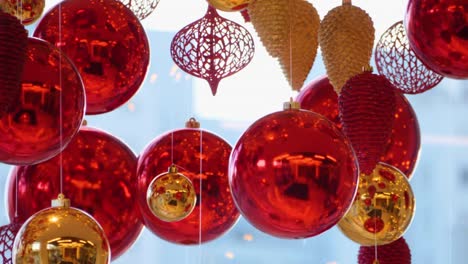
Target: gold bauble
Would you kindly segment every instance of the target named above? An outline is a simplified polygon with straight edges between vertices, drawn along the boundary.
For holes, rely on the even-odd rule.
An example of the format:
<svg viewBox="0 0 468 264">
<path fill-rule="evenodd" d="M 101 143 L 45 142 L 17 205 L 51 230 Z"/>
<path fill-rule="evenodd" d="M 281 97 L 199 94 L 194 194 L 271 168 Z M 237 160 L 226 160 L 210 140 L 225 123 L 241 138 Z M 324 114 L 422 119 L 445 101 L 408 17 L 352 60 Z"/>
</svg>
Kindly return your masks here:
<svg viewBox="0 0 468 264">
<path fill-rule="evenodd" d="M 110 247 L 104 232 L 100 226 L 90 215 L 76 208 L 69 207 L 69 200 L 59 196 L 58 205 L 42 210 L 30 217 L 22 227 L 16 236 L 13 248 L 13 263 L 18 264 L 41 264 L 45 263 L 52 264 L 70 263 L 79 264 L 105 264 L 110 263 Z"/>
<path fill-rule="evenodd" d="M 21 21 L 23 25 L 29 25 L 33 23 L 42 16 L 43 11 L 45 6 L 45 0 L 0 0 L 0 8 L 3 12 L 8 13 L 16 17 Z"/>
<path fill-rule="evenodd" d="M 229 12 L 242 10 L 246 8 L 251 0 L 206 0 L 208 1 L 210 5 L 219 10 Z"/>
<path fill-rule="evenodd" d="M 338 224 L 339 229 L 350 239 L 364 246 L 382 245 L 391 243 L 402 237 L 412 221 L 415 211 L 415 198 L 411 187 L 405 175 L 396 168 L 390 165 L 380 162 L 370 175 L 361 174 L 358 189 L 358 193 L 352 206 L 348 212 Z"/>
<path fill-rule="evenodd" d="M 190 179 L 178 172 L 177 167 L 173 164 L 167 173 L 163 173 L 155 177 L 150 184 L 147 191 L 147 203 L 152 213 L 162 221 L 171 222 L 179 221 L 187 217 L 193 210 L 196 204 L 196 192 Z"/>
<path fill-rule="evenodd" d="M 363 10 L 350 4 L 344 4 L 331 10 L 323 19 L 320 26 L 318 36 L 324 62 L 330 82 L 338 94 L 348 79 L 362 72 L 363 67 L 369 65 L 372 53 L 375 32 L 372 20 L 368 14 Z"/>
</svg>

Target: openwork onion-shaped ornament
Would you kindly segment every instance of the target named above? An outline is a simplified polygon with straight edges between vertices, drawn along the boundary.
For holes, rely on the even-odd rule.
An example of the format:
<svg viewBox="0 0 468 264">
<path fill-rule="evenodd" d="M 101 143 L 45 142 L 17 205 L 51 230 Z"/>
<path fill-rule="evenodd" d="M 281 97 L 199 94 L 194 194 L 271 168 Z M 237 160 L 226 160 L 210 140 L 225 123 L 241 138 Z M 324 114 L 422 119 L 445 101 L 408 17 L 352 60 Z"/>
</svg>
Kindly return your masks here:
<svg viewBox="0 0 468 264">
<path fill-rule="evenodd" d="M 21 82 L 26 56 L 26 50 L 28 39 L 28 33 L 18 19 L 4 12 L 0 11 L 0 23 L 1 27 L 0 34 L 0 118 L 14 107 L 18 102 L 21 91 Z"/>
<path fill-rule="evenodd" d="M 355 75 L 361 73 L 363 67 L 369 65 L 374 41 L 374 29 L 372 20 L 368 14 L 363 10 L 350 4 L 351 1 L 344 0 L 342 5 L 331 10 L 322 20 L 319 30 L 319 42 L 322 52 L 323 59 L 329 79 L 336 92 L 339 93 L 346 81 Z"/>
<path fill-rule="evenodd" d="M 12 264 L 12 253 L 13 245 L 16 235 L 20 229 L 22 225 L 18 222 L 14 221 L 13 222 L 7 225 L 0 227 L 0 263 L 7 264 Z"/>
<path fill-rule="evenodd" d="M 179 31 L 172 40 L 171 47 L 171 55 L 175 63 L 184 71 L 194 76 L 207 80 L 214 96 L 216 94 L 219 83 L 221 79 L 229 76 L 239 71 L 249 64 L 253 57 L 254 53 L 254 44 L 253 39 L 249 32 L 242 26 L 234 22 L 221 17 L 213 7 L 209 6 L 207 12 L 204 17 L 188 25 Z"/>
<path fill-rule="evenodd" d="M 20 263 L 37 264 L 41 263 L 58 264 L 63 263 L 86 264 L 106 264 L 110 263 L 110 247 L 104 232 L 99 224 L 89 215 L 83 211 L 70 207 L 70 201 L 61 194 L 58 199 L 52 202 L 52 207 L 40 211 L 34 215 L 22 226 L 15 239 L 13 250 L 13 263 Z"/>
<path fill-rule="evenodd" d="M 358 264 L 372 264 L 376 263 L 381 264 L 411 264 L 411 253 L 410 249 L 403 236 L 396 241 L 386 245 L 377 246 L 378 260 L 375 259 L 375 252 L 376 250 L 374 246 L 361 246 L 359 250 L 358 260 Z"/>
<path fill-rule="evenodd" d="M 341 121 L 343 125 L 343 131 L 350 141 L 356 153 L 358 160 L 361 172 L 367 174 L 371 173 L 382 155 L 384 154 L 386 145 L 391 134 L 395 115 L 395 98 L 394 87 L 384 76 L 372 74 L 371 71 L 366 71 L 350 79 L 343 87 L 338 99 Z"/>
<path fill-rule="evenodd" d="M 118 0 L 121 2 L 128 8 L 133 11 L 133 12 L 137 18 L 138 17 L 141 21 L 142 20 L 149 16 L 155 9 L 159 3 L 160 0 Z"/>
<path fill-rule="evenodd" d="M 413 94 L 421 93 L 435 87 L 444 77 L 426 67 L 418 58 L 410 46 L 402 20 L 399 21 L 384 32 L 376 46 L 375 53 L 375 62 L 379 73 L 386 76 L 389 81 L 404 93 Z"/>
</svg>

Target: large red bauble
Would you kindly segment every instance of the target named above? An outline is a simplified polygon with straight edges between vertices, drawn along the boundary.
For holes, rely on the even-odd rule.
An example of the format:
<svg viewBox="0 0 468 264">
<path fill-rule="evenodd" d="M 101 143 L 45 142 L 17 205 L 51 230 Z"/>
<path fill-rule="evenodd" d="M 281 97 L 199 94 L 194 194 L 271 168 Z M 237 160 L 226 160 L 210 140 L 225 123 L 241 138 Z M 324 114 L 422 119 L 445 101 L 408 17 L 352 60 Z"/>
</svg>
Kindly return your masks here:
<svg viewBox="0 0 468 264">
<path fill-rule="evenodd" d="M 29 37 L 26 54 L 26 60 L 22 77 L 22 85 L 19 100 L 13 108 L 0 118 L 0 161 L 11 164 L 20 165 L 32 164 L 46 160 L 58 154 L 70 141 L 81 125 L 84 113 L 85 99 L 82 81 L 76 69 L 68 58 L 56 48 L 47 42 Z"/>
<path fill-rule="evenodd" d="M 465 79 L 468 77 L 468 2 L 464 0 L 409 0 L 407 8 L 405 22 L 408 37 L 411 47 L 421 61 L 434 71 L 446 77 Z"/>
<path fill-rule="evenodd" d="M 411 253 L 410 249 L 403 236 L 397 240 L 389 244 L 385 245 L 377 246 L 377 249 L 373 246 L 361 246 L 359 250 L 358 259 L 358 264 L 375 264 L 375 255 L 377 250 L 377 257 L 380 264 L 411 264 Z"/>
<path fill-rule="evenodd" d="M 231 196 L 228 180 L 228 162 L 232 147 L 225 141 L 216 135 L 204 130 L 192 128 L 187 128 L 169 132 L 153 140 L 144 150 L 139 158 L 137 173 L 138 177 L 138 200 L 146 227 L 159 237 L 170 242 L 181 244 L 197 244 L 210 241 L 219 237 L 229 230 L 238 220 L 239 214 Z M 167 171 L 172 163 L 179 168 L 179 172 L 189 178 L 193 183 L 197 196 L 197 203 L 192 213 L 186 218 L 177 222 L 165 222 L 156 217 L 149 209 L 146 199 L 146 193 L 149 185 L 156 176 Z"/>
<path fill-rule="evenodd" d="M 259 230 L 274 236 L 284 238 L 306 238 L 322 233 L 336 224 L 347 211 L 354 199 L 358 180 L 358 168 L 356 158 L 349 141 L 335 125 L 320 115 L 309 111 L 293 109 L 273 113 L 260 119 L 250 126 L 237 143 L 231 155 L 229 171 L 231 189 L 236 204 L 244 217 Z"/>
<path fill-rule="evenodd" d="M 396 112 L 391 135 L 386 145 L 384 154 L 379 160 L 383 162 L 394 166 L 401 170 L 410 179 L 418 162 L 421 144 L 420 135 L 420 130 L 417 117 L 411 105 L 402 93 L 395 91 Z M 297 98 L 297 101 L 301 104 L 301 108 L 319 113 L 333 122 L 340 128 L 342 128 L 342 124 L 339 117 L 338 100 L 337 95 L 329 81 L 326 75 L 316 79 L 303 88 Z"/>
<path fill-rule="evenodd" d="M 112 259 L 116 259 L 128 249 L 137 239 L 143 227 L 136 201 L 135 187 L 137 158 L 130 148 L 118 139 L 107 133 L 93 128 L 83 127 L 73 140 L 61 154 L 50 160 L 36 165 L 15 167 L 10 174 L 8 185 L 7 196 L 8 211 L 11 220 L 15 214 L 15 183 L 17 177 L 18 187 L 18 220 L 24 221 L 40 210 L 50 207 L 50 201 L 55 198 L 60 191 L 60 167 L 63 171 L 63 191 L 70 199 L 73 206 L 83 210 L 92 215 L 104 229 L 112 250 Z"/>
<path fill-rule="evenodd" d="M 87 114 L 97 114 L 109 112 L 120 106 L 130 99 L 137 91 L 144 80 L 149 64 L 149 46 L 146 34 L 137 17 L 119 1 L 113 0 L 65 0 L 57 5 L 46 14 L 34 32 L 34 36 L 44 39 L 61 48 L 71 59 L 78 69 L 84 81 L 87 101 Z"/>
</svg>

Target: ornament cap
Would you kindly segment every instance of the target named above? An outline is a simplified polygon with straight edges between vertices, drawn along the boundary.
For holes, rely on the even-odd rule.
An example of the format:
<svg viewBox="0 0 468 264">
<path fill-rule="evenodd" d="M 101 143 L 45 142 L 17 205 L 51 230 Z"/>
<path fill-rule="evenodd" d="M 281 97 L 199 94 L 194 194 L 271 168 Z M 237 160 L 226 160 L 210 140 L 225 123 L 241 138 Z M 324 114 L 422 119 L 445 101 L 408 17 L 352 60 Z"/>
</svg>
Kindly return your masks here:
<svg viewBox="0 0 468 264">
<path fill-rule="evenodd" d="M 352 0 L 343 0 L 342 3 L 342 5 L 352 5 Z"/>
<path fill-rule="evenodd" d="M 178 169 L 176 165 L 174 164 L 172 164 L 168 169 L 168 173 L 178 173 Z"/>
<path fill-rule="evenodd" d="M 82 126 L 87 126 L 88 125 L 88 121 L 85 119 L 83 119 L 82 124 Z"/>
<path fill-rule="evenodd" d="M 373 71 L 373 67 L 369 65 L 365 66 L 362 67 L 363 72 L 368 72 L 372 73 Z"/>
<path fill-rule="evenodd" d="M 185 127 L 188 128 L 200 128 L 200 122 L 199 122 L 193 117 L 192 117 L 185 123 Z"/>
<path fill-rule="evenodd" d="M 380 264 L 380 263 L 376 258 L 373 262 L 373 264 Z"/>
<path fill-rule="evenodd" d="M 57 199 L 52 200 L 51 205 L 53 207 L 60 207 L 69 208 L 70 206 L 70 199 L 66 198 L 65 197 L 63 193 L 60 193 Z"/>
<path fill-rule="evenodd" d="M 300 108 L 300 103 L 296 101 L 293 100 L 292 97 L 291 97 L 289 102 L 285 102 L 283 105 L 283 110 L 299 110 Z"/>
</svg>

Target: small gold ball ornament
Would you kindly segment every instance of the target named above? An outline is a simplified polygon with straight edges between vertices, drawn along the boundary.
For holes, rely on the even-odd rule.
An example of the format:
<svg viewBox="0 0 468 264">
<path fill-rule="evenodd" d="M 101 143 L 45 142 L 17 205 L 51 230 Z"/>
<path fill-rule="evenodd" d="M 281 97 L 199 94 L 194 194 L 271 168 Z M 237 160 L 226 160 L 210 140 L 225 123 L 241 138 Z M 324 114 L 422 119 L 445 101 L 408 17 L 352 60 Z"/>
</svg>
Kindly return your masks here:
<svg viewBox="0 0 468 264">
<path fill-rule="evenodd" d="M 391 243 L 397 240 L 405 233 L 412 221 L 415 211 L 415 199 L 414 194 L 406 176 L 396 168 L 390 165 L 380 162 L 370 175 L 360 174 L 358 190 L 354 203 L 348 212 L 338 224 L 340 231 L 350 239 L 364 246 L 383 245 Z"/>
<path fill-rule="evenodd" d="M 45 6 L 45 0 L 0 0 L 0 9 L 4 12 L 14 16 L 21 21 L 23 25 L 28 25 L 32 24 L 41 17 Z"/>
<path fill-rule="evenodd" d="M 15 239 L 13 249 L 13 263 L 20 264 L 39 264 L 43 263 L 56 264 L 64 263 L 85 264 L 105 264 L 110 263 L 110 246 L 103 230 L 97 222 L 88 214 L 78 209 L 70 207 L 70 201 L 61 194 L 57 200 L 52 201 L 52 207 L 40 211 L 29 218 L 21 228 Z"/>
<path fill-rule="evenodd" d="M 180 173 L 175 165 L 170 165 L 168 173 L 163 173 L 155 177 L 150 184 L 147 191 L 147 203 L 152 213 L 162 221 L 171 222 L 179 221 L 190 215 L 196 204 L 196 193 L 193 185 L 190 179 Z"/>
<path fill-rule="evenodd" d="M 210 5 L 215 8 L 222 11 L 231 12 L 236 11 L 240 11 L 246 8 L 251 0 L 207 0 Z"/>
</svg>

